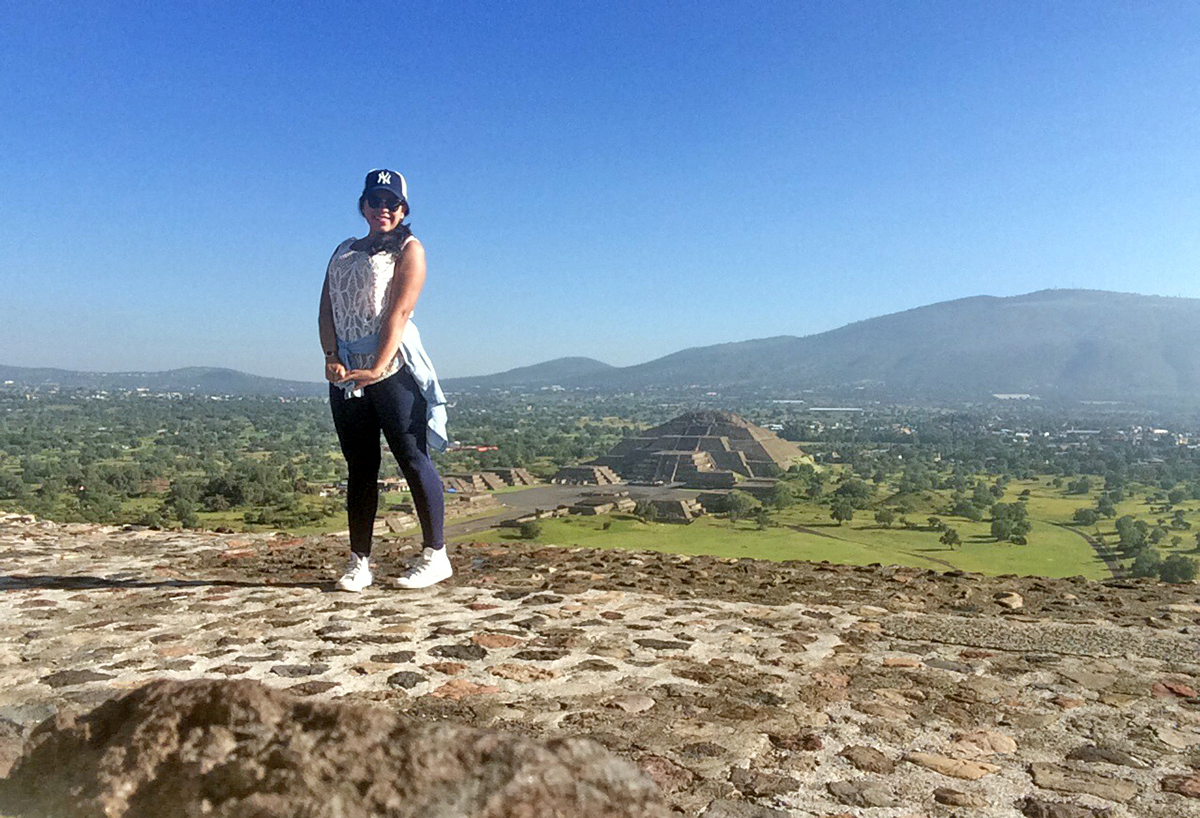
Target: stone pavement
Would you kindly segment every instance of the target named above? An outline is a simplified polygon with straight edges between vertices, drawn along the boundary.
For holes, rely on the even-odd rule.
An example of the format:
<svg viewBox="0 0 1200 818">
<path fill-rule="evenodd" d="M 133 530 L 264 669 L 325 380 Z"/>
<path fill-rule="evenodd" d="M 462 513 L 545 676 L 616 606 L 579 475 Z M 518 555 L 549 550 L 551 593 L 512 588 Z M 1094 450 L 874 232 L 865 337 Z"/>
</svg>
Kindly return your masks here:
<svg viewBox="0 0 1200 818">
<path fill-rule="evenodd" d="M 0 514 L 0 773 L 4 775 L 32 726 L 63 708 L 88 708 L 153 678 L 250 678 L 308 696 L 376 701 L 421 719 L 449 719 L 536 736 L 587 735 L 648 770 L 681 814 L 714 818 L 788 816 L 1050 816 L 1064 818 L 1200 816 L 1200 610 L 1195 586 L 942 574 L 897 567 L 862 568 L 514 545 L 457 545 L 455 580 L 417 593 L 376 586 L 357 596 L 327 591 L 344 560 L 346 544 L 334 538 L 170 532 L 56 524 Z M 399 555 L 379 554 L 379 575 L 397 573 Z"/>
</svg>

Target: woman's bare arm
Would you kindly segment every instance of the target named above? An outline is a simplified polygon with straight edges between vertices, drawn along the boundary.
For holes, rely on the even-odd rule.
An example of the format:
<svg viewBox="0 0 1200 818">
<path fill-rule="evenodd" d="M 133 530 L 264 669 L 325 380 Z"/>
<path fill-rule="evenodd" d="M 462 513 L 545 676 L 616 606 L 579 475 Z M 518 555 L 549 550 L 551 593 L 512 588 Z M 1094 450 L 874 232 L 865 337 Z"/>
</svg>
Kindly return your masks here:
<svg viewBox="0 0 1200 818">
<path fill-rule="evenodd" d="M 320 340 L 325 356 L 325 378 L 332 382 L 345 381 L 346 369 L 337 358 L 337 341 L 329 290 L 328 277 L 325 278 L 320 298 L 318 323 Z"/>
</svg>

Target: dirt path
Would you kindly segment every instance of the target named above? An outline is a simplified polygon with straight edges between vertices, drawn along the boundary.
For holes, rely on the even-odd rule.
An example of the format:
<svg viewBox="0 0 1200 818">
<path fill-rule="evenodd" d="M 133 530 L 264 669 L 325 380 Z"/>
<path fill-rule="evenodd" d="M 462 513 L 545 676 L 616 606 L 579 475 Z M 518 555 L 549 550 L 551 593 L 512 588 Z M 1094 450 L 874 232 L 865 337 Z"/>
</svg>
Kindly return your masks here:
<svg viewBox="0 0 1200 818">
<path fill-rule="evenodd" d="M 1119 561 L 1111 555 L 1111 551 L 1093 537 L 1080 529 L 1061 523 L 1052 523 L 1078 535 L 1084 539 L 1093 549 L 1109 571 L 1113 578 L 1123 578 L 1126 574 L 1125 570 L 1121 565 Z"/>
</svg>

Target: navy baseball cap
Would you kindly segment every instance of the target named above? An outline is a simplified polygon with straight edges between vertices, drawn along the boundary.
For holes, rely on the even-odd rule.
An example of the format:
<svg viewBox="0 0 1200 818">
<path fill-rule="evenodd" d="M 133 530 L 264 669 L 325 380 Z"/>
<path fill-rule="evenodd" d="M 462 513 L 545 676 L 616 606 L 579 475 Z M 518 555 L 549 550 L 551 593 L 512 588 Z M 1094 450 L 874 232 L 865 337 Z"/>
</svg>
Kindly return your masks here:
<svg viewBox="0 0 1200 818">
<path fill-rule="evenodd" d="M 406 210 L 408 209 L 407 190 L 407 184 L 403 175 L 398 172 L 386 169 L 374 169 L 367 174 L 364 184 L 363 195 L 382 190 L 386 190 L 392 193 L 404 203 Z"/>
</svg>

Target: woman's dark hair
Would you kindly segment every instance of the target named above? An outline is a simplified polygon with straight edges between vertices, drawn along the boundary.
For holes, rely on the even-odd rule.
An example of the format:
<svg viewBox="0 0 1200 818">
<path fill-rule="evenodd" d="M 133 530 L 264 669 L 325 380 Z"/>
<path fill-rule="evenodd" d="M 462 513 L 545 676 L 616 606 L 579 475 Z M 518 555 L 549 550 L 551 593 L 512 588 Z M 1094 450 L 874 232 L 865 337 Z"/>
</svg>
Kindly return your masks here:
<svg viewBox="0 0 1200 818">
<path fill-rule="evenodd" d="M 395 229 L 371 239 L 371 243 L 367 249 L 368 254 L 387 253 L 399 259 L 404 243 L 412 234 L 411 225 L 401 222 Z M 366 198 L 365 194 L 358 199 L 358 209 L 361 215 Z M 408 215 L 408 204 L 404 200 L 405 219 Z"/>
</svg>

